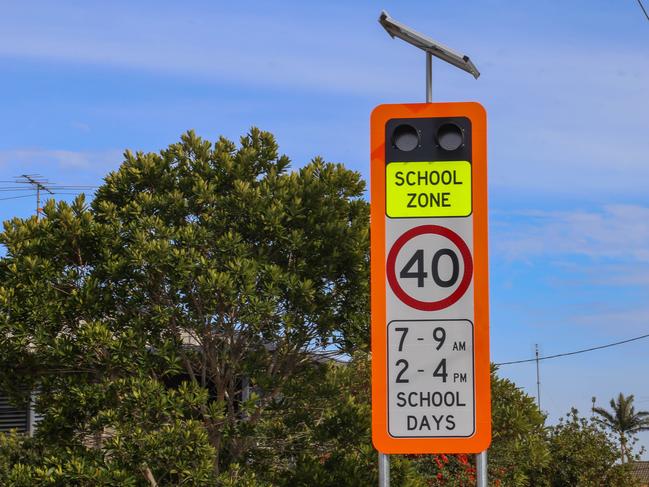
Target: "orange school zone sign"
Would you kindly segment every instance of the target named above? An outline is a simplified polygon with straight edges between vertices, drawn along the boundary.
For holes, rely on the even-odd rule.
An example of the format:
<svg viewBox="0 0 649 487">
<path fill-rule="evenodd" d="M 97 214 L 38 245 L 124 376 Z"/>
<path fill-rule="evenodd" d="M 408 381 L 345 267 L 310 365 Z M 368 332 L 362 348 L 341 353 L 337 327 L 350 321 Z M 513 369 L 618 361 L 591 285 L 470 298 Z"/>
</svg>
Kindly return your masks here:
<svg viewBox="0 0 649 487">
<path fill-rule="evenodd" d="M 382 453 L 477 453 L 487 449 L 491 440 L 491 407 L 490 388 L 487 223 L 486 112 L 477 102 L 379 105 L 371 114 L 371 256 L 372 436 L 375 447 Z"/>
</svg>

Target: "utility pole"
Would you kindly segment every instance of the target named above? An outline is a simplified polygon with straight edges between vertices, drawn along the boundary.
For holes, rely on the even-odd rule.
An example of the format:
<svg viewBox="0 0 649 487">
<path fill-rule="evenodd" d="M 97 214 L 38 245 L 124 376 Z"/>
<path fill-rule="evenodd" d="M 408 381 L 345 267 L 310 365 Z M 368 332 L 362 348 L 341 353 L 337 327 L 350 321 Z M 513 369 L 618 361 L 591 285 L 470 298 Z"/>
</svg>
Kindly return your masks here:
<svg viewBox="0 0 649 487">
<path fill-rule="evenodd" d="M 30 175 L 24 174 L 20 176 L 23 180 L 17 182 L 27 183 L 34 187 L 36 191 L 36 218 L 38 222 L 42 211 L 41 204 L 41 191 L 45 191 L 53 195 L 55 194 L 45 185 L 48 182 L 46 181 L 38 179 L 38 175 Z"/>
<path fill-rule="evenodd" d="M 537 389 L 537 403 L 539 410 L 540 412 L 541 410 L 541 406 L 540 385 L 540 379 L 539 358 L 539 353 L 538 344 L 535 344 L 536 369 Z"/>
</svg>

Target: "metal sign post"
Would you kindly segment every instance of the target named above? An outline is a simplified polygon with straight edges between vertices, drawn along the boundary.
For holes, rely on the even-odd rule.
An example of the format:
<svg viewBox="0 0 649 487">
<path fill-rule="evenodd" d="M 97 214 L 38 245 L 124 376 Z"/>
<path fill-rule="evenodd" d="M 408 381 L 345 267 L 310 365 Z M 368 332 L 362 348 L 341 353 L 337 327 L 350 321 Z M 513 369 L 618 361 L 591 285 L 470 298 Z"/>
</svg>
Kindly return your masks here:
<svg viewBox="0 0 649 487">
<path fill-rule="evenodd" d="M 430 52 L 426 52 L 426 103 L 432 103 L 432 55 Z"/>
<path fill-rule="evenodd" d="M 378 454 L 379 468 L 379 487 L 390 487 L 390 468 L 389 455 L 379 452 Z"/>
<path fill-rule="evenodd" d="M 486 147 L 486 112 L 476 103 L 432 103 L 432 55 L 478 77 L 479 73 L 469 58 L 418 33 L 382 12 L 379 21 L 389 34 L 426 51 L 426 104 L 381 105 L 373 111 L 371 119 L 371 165 L 372 399 L 372 437 L 379 454 L 379 486 L 389 486 L 389 453 L 475 453 L 479 487 L 486 486 L 486 450 L 491 440 L 487 254 Z"/>
<path fill-rule="evenodd" d="M 488 487 L 487 462 L 487 450 L 475 455 L 476 459 L 476 468 L 477 474 L 476 478 L 477 482 L 477 487 Z"/>
</svg>

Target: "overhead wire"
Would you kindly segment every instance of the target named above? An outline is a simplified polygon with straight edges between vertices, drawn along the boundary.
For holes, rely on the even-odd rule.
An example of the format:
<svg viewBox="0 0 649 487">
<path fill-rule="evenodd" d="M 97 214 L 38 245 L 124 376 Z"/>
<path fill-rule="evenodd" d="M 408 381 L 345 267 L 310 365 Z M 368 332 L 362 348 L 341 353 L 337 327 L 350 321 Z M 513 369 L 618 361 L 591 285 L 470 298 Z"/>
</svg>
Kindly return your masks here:
<svg viewBox="0 0 649 487">
<path fill-rule="evenodd" d="M 33 191 L 33 188 L 29 187 L 21 188 L 10 188 L 0 187 L 0 192 L 12 192 L 29 191 Z"/>
<path fill-rule="evenodd" d="M 0 180 L 0 194 L 5 193 L 23 193 L 28 192 L 31 194 L 25 195 L 0 198 L 0 201 L 17 199 L 27 197 L 33 197 L 37 195 L 31 182 L 17 179 L 13 181 L 5 180 Z M 66 184 L 50 183 L 44 183 L 45 185 L 41 188 L 53 195 L 77 195 L 85 191 L 90 191 L 99 188 L 99 186 L 92 185 L 74 184 L 70 185 Z M 7 184 L 12 182 L 12 185 Z"/>
<path fill-rule="evenodd" d="M 542 357 L 527 359 L 497 363 L 494 365 L 498 366 L 533 362 L 552 359 L 561 357 L 574 355 L 588 352 L 612 347 L 643 339 L 649 338 L 649 334 L 643 335 L 628 339 L 599 346 L 568 352 L 551 355 Z"/>
<path fill-rule="evenodd" d="M 68 196 L 78 196 L 82 193 L 99 188 L 99 186 L 83 185 L 70 185 L 51 183 L 46 183 L 47 185 L 43 185 L 42 179 L 35 182 L 40 186 L 35 189 L 31 183 L 29 188 L 23 186 L 27 182 L 20 179 L 12 182 L 18 186 L 0 186 L 0 195 L 5 194 L 18 193 L 19 196 L 0 197 L 0 201 L 4 201 L 37 197 L 37 217 L 42 211 L 38 189 L 45 191 L 51 195 L 51 197 L 60 196 L 62 200 L 66 200 Z M 32 191 L 28 194 L 24 194 L 25 191 Z M 9 184 L 11 181 L 1 181 Z"/>
<path fill-rule="evenodd" d="M 36 196 L 36 193 L 33 193 L 33 194 L 17 196 L 10 197 L 0 198 L 0 201 L 6 200 L 10 200 L 23 198 L 32 197 Z"/>
<path fill-rule="evenodd" d="M 649 14 L 645 8 L 641 0 L 637 0 L 638 3 L 644 14 L 647 19 L 648 21 L 649 19 Z"/>
</svg>

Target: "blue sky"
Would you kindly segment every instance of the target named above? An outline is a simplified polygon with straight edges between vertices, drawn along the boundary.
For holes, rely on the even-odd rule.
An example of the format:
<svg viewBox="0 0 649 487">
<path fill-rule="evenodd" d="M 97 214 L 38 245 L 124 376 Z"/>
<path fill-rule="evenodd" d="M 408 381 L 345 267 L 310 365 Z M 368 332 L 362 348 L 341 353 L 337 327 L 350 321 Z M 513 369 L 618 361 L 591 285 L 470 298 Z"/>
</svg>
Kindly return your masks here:
<svg viewBox="0 0 649 487">
<path fill-rule="evenodd" d="M 424 101 L 424 55 L 400 41 L 390 39 L 376 21 L 382 7 L 396 18 L 471 56 L 483 75 L 477 80 L 439 61 L 433 64 L 434 101 L 479 101 L 487 108 L 489 123 L 492 359 L 496 362 L 532 357 L 535 342 L 546 355 L 608 343 L 649 332 L 649 25 L 635 0 L 558 2 L 453 1 L 371 2 L 191 2 L 138 1 L 4 2 L 0 9 L 0 179 L 8 180 L 21 173 L 39 173 L 54 183 L 99 185 L 105 173 L 119 166 L 123 149 L 158 151 L 191 127 L 206 138 L 237 137 L 253 125 L 273 132 L 296 168 L 318 154 L 369 175 L 368 138 L 369 113 L 376 104 Z M 542 406 L 554 421 L 574 406 L 587 413 L 593 395 L 601 406 L 619 392 L 634 393 L 639 407 L 649 408 L 649 340 L 541 364 Z M 532 395 L 536 390 L 534 364 L 505 366 L 501 371 Z M 34 210 L 33 198 L 0 200 L 0 218 L 28 217 Z M 641 438 L 649 447 L 649 433 Z"/>
</svg>

